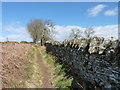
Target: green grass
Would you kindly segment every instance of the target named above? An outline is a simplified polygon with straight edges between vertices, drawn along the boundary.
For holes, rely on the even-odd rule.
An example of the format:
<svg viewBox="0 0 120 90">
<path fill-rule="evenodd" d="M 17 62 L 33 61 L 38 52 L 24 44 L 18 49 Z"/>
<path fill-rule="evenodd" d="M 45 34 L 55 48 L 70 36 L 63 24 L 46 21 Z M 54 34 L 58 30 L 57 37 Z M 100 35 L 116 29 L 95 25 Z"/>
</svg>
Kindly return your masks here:
<svg viewBox="0 0 120 90">
<path fill-rule="evenodd" d="M 14 81 L 15 80 L 11 81 L 10 86 L 12 88 L 41 88 L 41 84 L 42 86 L 41 82 L 42 78 L 41 77 L 41 73 L 39 64 L 37 62 L 37 55 L 36 57 L 37 53 L 38 47 L 32 47 L 31 49 L 33 50 L 27 55 L 27 59 L 22 62 L 22 63 L 24 67 L 23 69 L 25 74 L 24 79 L 20 80 L 23 82 L 20 83 L 18 79 L 18 82 Z M 30 86 L 32 87 L 29 87 Z"/>
<path fill-rule="evenodd" d="M 36 47 L 32 47 L 32 51 L 36 51 L 38 49 Z"/>
<path fill-rule="evenodd" d="M 25 81 L 30 80 L 31 77 L 34 73 L 34 68 L 33 68 L 35 57 L 35 50 L 37 50 L 33 47 L 31 48 L 33 52 L 29 53 L 27 56 L 27 60 L 24 60 L 22 63 L 24 67 L 25 65 L 24 69 L 23 69 L 26 74 L 26 78 L 25 76 L 24 80 L 25 78 L 24 82 L 22 79 L 22 83 L 17 84 L 15 81 L 11 81 L 10 87 L 15 88 L 27 88 L 26 83 L 25 85 Z"/>
<path fill-rule="evenodd" d="M 29 79 L 34 73 L 34 70 L 32 65 L 28 66 L 28 67 L 24 69 L 28 76 Z"/>
<path fill-rule="evenodd" d="M 37 87 L 35 88 L 40 88 L 41 86 L 41 82 L 39 82 L 41 79 L 41 75 L 40 68 L 37 62 L 37 52 L 38 48 L 36 47 L 32 47 L 32 49 L 31 47 L 32 51 L 28 56 L 27 58 L 29 59 L 26 64 L 26 68 L 24 70 L 26 73 L 27 74 L 26 81 L 28 83 L 31 85 L 34 84 L 34 87 L 33 88 Z M 33 76 L 34 76 L 34 77 L 33 78 Z"/>
<path fill-rule="evenodd" d="M 69 88 L 67 87 L 71 86 L 73 79 L 73 78 L 71 77 L 67 78 L 69 77 L 65 76 L 66 74 L 65 70 L 67 69 L 62 67 L 64 66 L 63 65 L 59 63 L 57 63 L 55 57 L 51 55 L 46 53 L 45 49 L 42 47 L 40 47 L 40 51 L 42 54 L 44 58 L 45 61 L 46 59 L 47 63 L 49 63 L 53 72 L 53 76 L 52 79 L 51 79 L 54 86 L 60 88 L 58 89 L 63 88 L 66 90 L 67 89 L 68 90 Z"/>
<path fill-rule="evenodd" d="M 69 86 L 71 86 L 72 82 L 73 79 L 69 79 L 71 78 L 67 79 L 63 78 L 65 77 L 60 77 L 58 80 L 58 82 L 56 84 L 57 87 L 66 88 Z"/>
<path fill-rule="evenodd" d="M 15 88 L 25 88 L 26 87 L 24 83 L 22 84 L 17 84 L 13 82 L 10 84 L 10 87 Z"/>
<path fill-rule="evenodd" d="M 33 52 L 29 53 L 28 57 L 27 55 L 28 60 L 26 64 L 26 68 L 24 68 L 24 71 L 27 73 L 29 80 L 30 78 L 34 73 L 34 68 L 33 67 L 35 59 L 35 50 L 36 50 L 33 46 L 32 49 Z"/>
<path fill-rule="evenodd" d="M 34 54 L 31 53 L 26 57 L 30 60 L 34 60 L 35 57 Z"/>
</svg>

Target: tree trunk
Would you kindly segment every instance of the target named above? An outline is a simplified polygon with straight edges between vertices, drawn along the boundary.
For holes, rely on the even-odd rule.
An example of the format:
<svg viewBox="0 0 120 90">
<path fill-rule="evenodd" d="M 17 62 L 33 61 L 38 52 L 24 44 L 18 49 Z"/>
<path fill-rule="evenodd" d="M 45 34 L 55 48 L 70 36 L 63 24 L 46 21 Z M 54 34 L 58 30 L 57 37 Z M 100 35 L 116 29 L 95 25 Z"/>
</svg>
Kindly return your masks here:
<svg viewBox="0 0 120 90">
<path fill-rule="evenodd" d="M 41 38 L 41 46 L 43 46 L 43 40 Z"/>
<path fill-rule="evenodd" d="M 36 43 L 36 39 L 34 39 L 33 42 Z"/>
</svg>

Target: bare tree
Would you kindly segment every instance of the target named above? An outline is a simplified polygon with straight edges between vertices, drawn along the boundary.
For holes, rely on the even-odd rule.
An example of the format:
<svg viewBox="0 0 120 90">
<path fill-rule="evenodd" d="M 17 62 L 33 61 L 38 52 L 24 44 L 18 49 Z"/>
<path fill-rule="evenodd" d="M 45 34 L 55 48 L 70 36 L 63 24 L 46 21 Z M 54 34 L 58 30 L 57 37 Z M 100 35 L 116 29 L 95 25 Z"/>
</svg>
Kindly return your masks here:
<svg viewBox="0 0 120 90">
<path fill-rule="evenodd" d="M 9 42 L 8 36 L 6 39 L 7 42 Z"/>
<path fill-rule="evenodd" d="M 54 27 L 53 22 L 50 20 L 36 19 L 35 20 L 31 20 L 29 24 L 27 25 L 28 31 L 30 34 L 32 38 L 34 43 L 38 42 L 36 41 L 41 41 L 41 45 L 42 45 L 46 42 L 45 41 L 52 39 L 52 35 L 51 37 L 50 32 L 51 32 L 53 27 Z"/>
<path fill-rule="evenodd" d="M 94 29 L 91 27 L 87 28 L 86 29 L 84 32 L 86 36 L 87 37 L 91 37 L 91 35 L 95 33 Z"/>
<path fill-rule="evenodd" d="M 73 39 L 80 38 L 82 35 L 81 36 L 82 32 L 79 28 L 72 28 L 71 30 L 70 39 Z"/>
</svg>

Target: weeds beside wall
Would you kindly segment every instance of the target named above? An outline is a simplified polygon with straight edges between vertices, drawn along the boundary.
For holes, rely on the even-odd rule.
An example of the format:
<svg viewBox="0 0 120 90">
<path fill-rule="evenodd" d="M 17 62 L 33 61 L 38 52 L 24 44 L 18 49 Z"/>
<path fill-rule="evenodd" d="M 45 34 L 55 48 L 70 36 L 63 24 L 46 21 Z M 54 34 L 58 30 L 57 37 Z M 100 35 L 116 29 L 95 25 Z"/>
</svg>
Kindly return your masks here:
<svg viewBox="0 0 120 90">
<path fill-rule="evenodd" d="M 48 52 L 55 56 L 59 59 L 60 59 L 62 63 L 67 63 L 65 64 L 70 66 L 69 67 L 73 69 L 74 73 L 78 75 L 78 77 L 82 78 L 85 81 L 90 82 L 96 86 L 98 86 L 104 88 L 120 88 L 120 80 L 119 76 L 120 72 L 120 66 L 119 68 L 120 62 L 120 43 L 119 41 L 112 38 L 106 38 L 108 39 L 100 38 L 94 37 L 96 38 L 87 38 L 70 40 L 66 40 L 62 42 L 56 42 L 58 41 L 51 42 L 47 42 L 46 44 L 46 48 L 47 52 Z"/>
</svg>

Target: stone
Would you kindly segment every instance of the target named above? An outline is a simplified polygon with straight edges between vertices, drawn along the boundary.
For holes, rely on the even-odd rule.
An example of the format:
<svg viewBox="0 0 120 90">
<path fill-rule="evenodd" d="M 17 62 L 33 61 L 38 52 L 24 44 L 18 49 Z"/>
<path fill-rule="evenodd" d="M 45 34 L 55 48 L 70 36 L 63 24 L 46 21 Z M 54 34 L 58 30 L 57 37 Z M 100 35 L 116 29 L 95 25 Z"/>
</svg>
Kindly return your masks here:
<svg viewBox="0 0 120 90">
<path fill-rule="evenodd" d="M 95 85 L 97 85 L 104 88 L 105 87 L 113 87 L 120 88 L 120 80 L 118 77 L 118 76 L 120 72 L 120 68 L 118 65 L 118 64 L 120 61 L 120 42 L 117 40 L 113 38 L 101 38 L 96 37 L 92 38 L 85 38 L 70 40 L 66 40 L 62 42 L 58 42 L 50 41 L 52 42 L 47 42 L 46 46 L 46 50 L 49 52 L 50 52 L 61 60 L 67 63 L 65 64 L 73 67 L 74 71 L 77 72 L 79 77 L 84 79 L 85 81 L 89 81 Z"/>
</svg>

